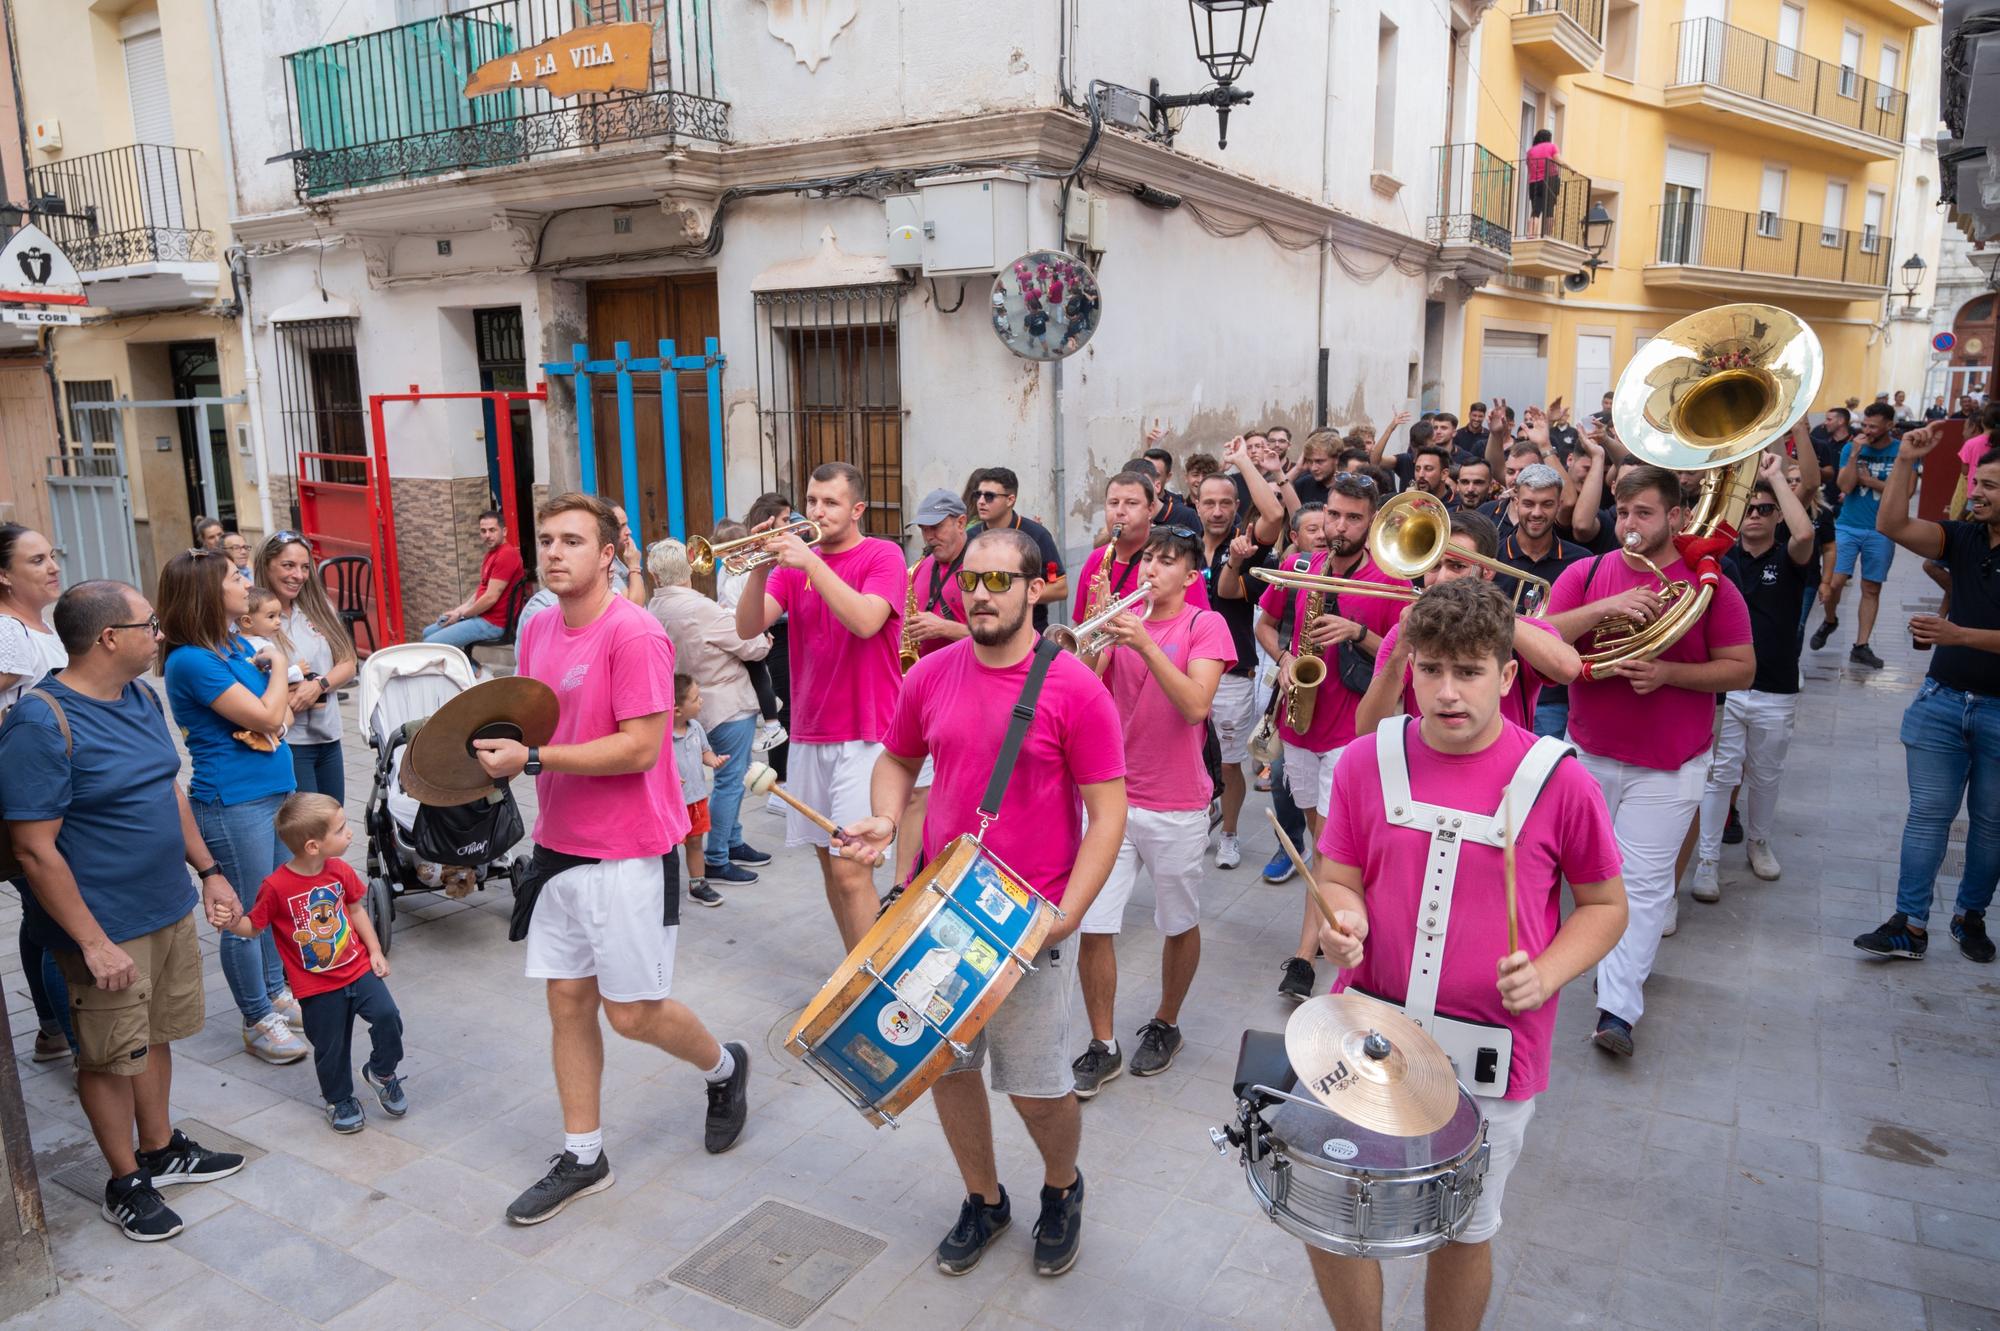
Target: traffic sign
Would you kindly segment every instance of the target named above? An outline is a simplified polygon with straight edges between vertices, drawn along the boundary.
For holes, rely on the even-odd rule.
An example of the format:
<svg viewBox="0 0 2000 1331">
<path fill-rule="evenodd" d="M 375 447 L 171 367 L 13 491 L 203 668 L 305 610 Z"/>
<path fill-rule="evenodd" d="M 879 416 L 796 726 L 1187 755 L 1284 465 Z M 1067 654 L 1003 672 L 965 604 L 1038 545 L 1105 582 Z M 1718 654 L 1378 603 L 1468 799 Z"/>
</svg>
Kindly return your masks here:
<svg viewBox="0 0 2000 1331">
<path fill-rule="evenodd" d="M 32 224 L 24 224 L 0 250 L 0 301 L 36 304 L 82 305 L 87 303 L 81 281 L 71 261 L 48 235 Z"/>
<path fill-rule="evenodd" d="M 0 308 L 0 323 L 33 327 L 50 326 L 81 325 L 82 315 L 73 309 L 30 309 Z"/>
<path fill-rule="evenodd" d="M 1930 342 L 1934 350 L 1940 352 L 1948 352 L 1955 346 L 1957 340 L 1954 334 L 1948 331 L 1936 333 Z"/>
</svg>

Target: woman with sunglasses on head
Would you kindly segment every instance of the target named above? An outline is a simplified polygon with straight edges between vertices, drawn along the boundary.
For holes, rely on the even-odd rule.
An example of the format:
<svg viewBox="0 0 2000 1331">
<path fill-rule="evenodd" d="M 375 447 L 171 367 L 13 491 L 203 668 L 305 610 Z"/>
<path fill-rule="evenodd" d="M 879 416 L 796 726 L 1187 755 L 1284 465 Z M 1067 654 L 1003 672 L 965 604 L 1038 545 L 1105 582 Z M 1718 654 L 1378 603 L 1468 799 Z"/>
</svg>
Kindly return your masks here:
<svg viewBox="0 0 2000 1331">
<path fill-rule="evenodd" d="M 175 722 L 182 728 L 192 767 L 188 793 L 198 828 L 229 884 L 258 885 L 291 855 L 282 848 L 274 825 L 277 809 L 297 785 L 292 756 L 283 735 L 293 721 L 286 654 L 275 645 L 254 653 L 233 628 L 248 606 L 250 585 L 220 551 L 197 547 L 175 556 L 162 568 L 155 604 L 161 632 L 160 665 Z M 243 1019 L 243 1040 L 250 1053 L 268 1062 L 286 1064 L 305 1058 L 310 1049 L 297 1033 L 303 1026 L 303 1011 L 288 989 L 272 935 L 245 940 L 226 933 L 220 939 L 221 967 Z"/>
<path fill-rule="evenodd" d="M 277 596 L 283 631 L 295 664 L 302 666 L 303 679 L 289 688 L 287 701 L 296 719 L 285 740 L 291 752 L 298 791 L 326 794 L 339 801 L 345 801 L 342 721 L 335 693 L 354 679 L 359 665 L 353 641 L 341 622 L 318 577 L 312 551 L 301 534 L 282 530 L 261 544 L 253 564 L 255 583 Z"/>
</svg>

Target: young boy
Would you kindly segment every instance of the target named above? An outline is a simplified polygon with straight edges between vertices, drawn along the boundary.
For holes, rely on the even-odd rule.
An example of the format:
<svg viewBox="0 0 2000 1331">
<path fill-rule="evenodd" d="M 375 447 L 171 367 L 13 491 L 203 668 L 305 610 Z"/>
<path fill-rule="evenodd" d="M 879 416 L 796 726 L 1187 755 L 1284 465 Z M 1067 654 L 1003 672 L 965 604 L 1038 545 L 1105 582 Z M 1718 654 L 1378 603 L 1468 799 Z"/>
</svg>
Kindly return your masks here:
<svg viewBox="0 0 2000 1331">
<path fill-rule="evenodd" d="M 701 702 L 699 686 L 689 674 L 676 673 L 673 745 L 680 782 L 690 821 L 690 831 L 683 844 L 689 876 L 689 897 L 703 906 L 719 907 L 725 899 L 705 880 L 704 838 L 710 827 L 708 800 L 713 780 L 712 771 L 726 761 L 711 750 L 705 730 L 696 718 Z"/>
<path fill-rule="evenodd" d="M 275 645 L 285 652 L 288 659 L 295 654 L 282 628 L 282 607 L 277 596 L 265 588 L 253 586 L 249 591 L 246 611 L 238 620 L 238 630 L 256 654 Z M 294 660 L 288 668 L 288 682 L 294 684 L 303 682 L 303 668 Z"/>
<path fill-rule="evenodd" d="M 352 1023 L 357 1014 L 369 1024 L 372 1052 L 362 1074 L 387 1114 L 401 1118 L 409 1109 L 397 1068 L 402 1058 L 402 1019 L 384 981 L 391 968 L 365 910 L 350 910 L 366 894 L 363 880 L 340 858 L 353 839 L 342 805 L 327 794 L 295 793 L 286 799 L 275 816 L 276 831 L 294 857 L 264 880 L 253 908 L 226 926 L 235 935 L 249 939 L 266 927 L 277 930 L 279 951 L 292 990 L 300 1002 L 330 1126 L 341 1134 L 359 1132 L 366 1121 L 352 1081 Z"/>
</svg>

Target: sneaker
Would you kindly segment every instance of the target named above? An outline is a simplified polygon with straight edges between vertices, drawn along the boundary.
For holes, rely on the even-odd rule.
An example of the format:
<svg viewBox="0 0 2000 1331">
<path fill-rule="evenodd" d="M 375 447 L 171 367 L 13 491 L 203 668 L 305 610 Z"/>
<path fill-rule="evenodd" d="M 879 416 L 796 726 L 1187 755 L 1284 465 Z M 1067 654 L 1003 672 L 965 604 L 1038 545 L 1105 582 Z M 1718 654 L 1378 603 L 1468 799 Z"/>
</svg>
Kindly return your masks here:
<svg viewBox="0 0 2000 1331">
<path fill-rule="evenodd" d="M 1744 829 L 1736 809 L 1732 807 L 1729 812 L 1722 838 L 1722 842 L 1729 845 L 1740 844 L 1744 838 Z"/>
<path fill-rule="evenodd" d="M 905 888 L 903 884 L 897 884 L 891 888 L 887 894 L 880 899 L 876 919 L 881 919 L 900 899 L 904 892 Z"/>
<path fill-rule="evenodd" d="M 392 1117 L 401 1117 L 408 1113 L 409 1105 L 400 1076 L 379 1077 L 365 1063 L 362 1070 L 363 1082 L 374 1091 L 383 1110 Z"/>
<path fill-rule="evenodd" d="M 696 879 L 689 882 L 688 895 L 690 899 L 706 907 L 720 907 L 725 899 L 704 879 Z"/>
<path fill-rule="evenodd" d="M 1886 663 L 1866 644 L 1856 644 L 1850 649 L 1849 662 L 1873 669 L 1882 669 Z"/>
<path fill-rule="evenodd" d="M 1594 1044 L 1600 1049 L 1612 1054 L 1629 1057 L 1634 1055 L 1634 1044 L 1631 1024 L 1607 1012 L 1600 1011 L 1593 1038 Z"/>
<path fill-rule="evenodd" d="M 155 1187 L 214 1181 L 235 1174 L 244 1167 L 245 1157 L 239 1154 L 209 1151 L 175 1128 L 167 1146 L 157 1151 L 137 1151 L 137 1163 L 149 1176 Z"/>
<path fill-rule="evenodd" d="M 1777 880 L 1781 873 L 1780 865 L 1768 842 L 1760 840 L 1753 840 L 1748 843 L 1747 854 L 1749 864 L 1754 875 L 1762 880 L 1769 881 Z"/>
<path fill-rule="evenodd" d="M 1962 953 L 1970 960 L 1983 964 L 1992 963 L 1996 956 L 1996 948 L 1986 932 L 1984 911 L 1968 911 L 1952 917 L 1949 934 L 1959 943 Z"/>
<path fill-rule="evenodd" d="M 759 882 L 759 875 L 751 870 L 734 863 L 704 865 L 707 879 L 717 882 L 736 885 L 747 885 Z"/>
<path fill-rule="evenodd" d="M 273 1009 L 283 1015 L 288 1026 L 294 1031 L 302 1032 L 304 1028 L 304 1020 L 302 1006 L 289 988 L 284 988 L 269 996 Z"/>
<path fill-rule="evenodd" d="M 1297 957 L 1290 957 L 1283 964 L 1284 975 L 1278 988 L 1279 995 L 1297 1001 L 1302 1001 L 1310 997 L 1315 978 L 1314 968 L 1310 961 Z"/>
<path fill-rule="evenodd" d="M 351 1096 L 343 1100 L 326 1104 L 324 1110 L 330 1127 L 339 1134 L 352 1134 L 360 1132 L 365 1124 L 365 1114 L 358 1099 Z"/>
<path fill-rule="evenodd" d="M 1660 935 L 1662 939 L 1674 936 L 1677 932 L 1678 926 L 1678 894 L 1670 898 L 1667 912 L 1662 926 Z"/>
<path fill-rule="evenodd" d="M 1271 768 L 1267 765 L 1260 768 L 1253 782 L 1254 790 L 1267 793 L 1271 791 L 1273 778 Z"/>
<path fill-rule="evenodd" d="M 1221 869 L 1233 869 L 1240 866 L 1242 858 L 1239 841 L 1236 835 L 1224 833 L 1218 837 L 1216 856 L 1216 868 Z"/>
<path fill-rule="evenodd" d="M 256 1024 L 243 1028 L 243 1040 L 248 1052 L 269 1063 L 280 1065 L 290 1064 L 304 1059 L 311 1049 L 289 1025 L 282 1013 L 275 1009 Z"/>
<path fill-rule="evenodd" d="M 72 1052 L 65 1036 L 59 1027 L 53 1029 L 45 1028 L 38 1030 L 34 1044 L 32 1061 L 36 1063 L 46 1063 L 70 1056 Z"/>
<path fill-rule="evenodd" d="M 179 1216 L 168 1207 L 142 1167 L 134 1173 L 107 1181 L 101 1212 L 104 1219 L 120 1227 L 127 1238 L 140 1242 L 157 1242 L 180 1234 L 184 1226 Z"/>
<path fill-rule="evenodd" d="M 1104 1083 L 1122 1074 L 1124 1067 L 1122 1053 L 1110 1050 L 1102 1041 L 1093 1039 L 1084 1053 L 1073 1060 L 1072 1067 L 1075 1094 L 1079 1100 L 1088 1100 L 1096 1095 Z"/>
<path fill-rule="evenodd" d="M 1035 1227 L 1034 1267 L 1038 1275 L 1052 1277 L 1062 1275 L 1074 1265 L 1080 1251 L 1081 1208 L 1084 1196 L 1084 1181 L 1079 1170 L 1073 1184 L 1066 1191 L 1044 1186 L 1041 1190 L 1041 1211 Z"/>
<path fill-rule="evenodd" d="M 729 849 L 727 858 L 729 862 L 754 867 L 761 867 L 769 864 L 772 858 L 770 854 L 744 843 L 739 843 Z"/>
<path fill-rule="evenodd" d="M 1854 946 L 1867 953 L 1886 958 L 1923 959 L 1928 943 L 1927 932 L 1912 931 L 1905 913 L 1897 912 L 1875 930 L 1854 938 Z"/>
<path fill-rule="evenodd" d="M 964 1275 L 976 1267 L 994 1238 L 1007 1229 L 1011 1221 L 1011 1206 L 1006 1190 L 1002 1186 L 998 1205 L 987 1205 L 982 1198 L 968 1196 L 963 1203 L 957 1222 L 936 1249 L 936 1265 L 942 1273 L 951 1276 Z"/>
<path fill-rule="evenodd" d="M 551 1219 L 575 1200 L 610 1188 L 615 1181 L 607 1155 L 601 1152 L 596 1161 L 587 1166 L 579 1164 L 574 1153 L 565 1151 L 551 1158 L 551 1168 L 540 1180 L 525 1191 L 507 1207 L 506 1216 L 510 1222 L 520 1225 L 535 1225 Z"/>
<path fill-rule="evenodd" d="M 1136 1078 L 1157 1075 L 1170 1068 L 1183 1041 L 1179 1028 L 1155 1017 L 1138 1030 L 1139 1046 L 1132 1061 L 1131 1071 Z"/>
<path fill-rule="evenodd" d="M 729 1078 L 707 1086 L 708 1106 L 705 1122 L 704 1146 L 709 1154 L 721 1154 L 735 1144 L 747 1121 L 747 1087 L 751 1058 L 745 1045 L 732 1041 L 723 1046 L 734 1056 L 735 1069 Z"/>
<path fill-rule="evenodd" d="M 1293 878 L 1297 871 L 1289 855 L 1280 847 L 1263 868 L 1262 877 L 1267 883 L 1282 884 Z"/>
<path fill-rule="evenodd" d="M 1831 635 L 1838 627 L 1838 620 L 1827 617 L 1809 639 L 1811 649 L 1817 651 L 1823 649 Z"/>
<path fill-rule="evenodd" d="M 785 726 L 776 719 L 763 721 L 753 742 L 753 749 L 767 751 L 785 743 L 788 738 L 788 732 Z"/>
<path fill-rule="evenodd" d="M 1719 902 L 1721 894 L 1719 883 L 1717 862 L 1712 860 L 1699 860 L 1696 865 L 1692 886 L 1691 895 L 1697 901 L 1707 903 Z"/>
</svg>

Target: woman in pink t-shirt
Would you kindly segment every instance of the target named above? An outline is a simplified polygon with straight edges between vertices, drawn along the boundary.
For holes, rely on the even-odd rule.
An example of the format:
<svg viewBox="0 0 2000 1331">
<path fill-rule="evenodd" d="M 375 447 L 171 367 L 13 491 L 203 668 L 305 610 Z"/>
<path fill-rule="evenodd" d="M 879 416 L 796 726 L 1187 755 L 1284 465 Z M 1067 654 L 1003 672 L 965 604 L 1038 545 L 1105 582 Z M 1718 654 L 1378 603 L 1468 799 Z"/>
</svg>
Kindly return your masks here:
<svg viewBox="0 0 2000 1331">
<path fill-rule="evenodd" d="M 1558 153 L 1551 130 L 1545 128 L 1537 131 L 1527 152 L 1525 162 L 1530 217 L 1528 235 L 1535 238 L 1542 234 L 1545 219 L 1553 217 L 1561 181 L 1550 172 Z"/>
</svg>

